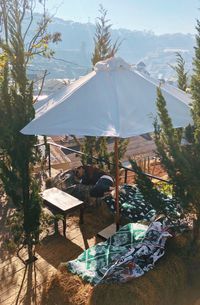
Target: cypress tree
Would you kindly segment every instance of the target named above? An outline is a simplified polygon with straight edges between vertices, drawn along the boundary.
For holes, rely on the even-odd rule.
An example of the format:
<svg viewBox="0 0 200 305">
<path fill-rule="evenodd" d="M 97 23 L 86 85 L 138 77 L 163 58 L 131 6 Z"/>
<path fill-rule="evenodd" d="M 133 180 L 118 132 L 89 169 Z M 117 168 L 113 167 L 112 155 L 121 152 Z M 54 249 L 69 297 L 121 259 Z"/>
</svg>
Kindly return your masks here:
<svg viewBox="0 0 200 305">
<path fill-rule="evenodd" d="M 188 72 L 185 71 L 185 61 L 182 56 L 178 51 L 176 54 L 176 59 L 177 63 L 176 66 L 172 67 L 176 72 L 178 81 L 178 88 L 184 91 L 186 91 L 187 87 L 188 77 Z"/>
<path fill-rule="evenodd" d="M 96 26 L 96 30 L 95 34 L 94 41 L 95 46 L 92 58 L 92 62 L 93 66 L 99 61 L 108 59 L 109 58 L 114 56 L 117 52 L 119 48 L 120 44 L 117 39 L 112 46 L 111 38 L 111 34 L 110 31 L 112 25 L 108 22 L 111 21 L 107 19 L 107 10 L 104 9 L 102 5 L 100 5 L 99 11 L 100 15 L 101 16 L 97 18 Z"/>
<path fill-rule="evenodd" d="M 171 119 L 166 108 L 166 102 L 159 87 L 157 91 L 157 105 L 159 121 L 155 121 L 155 142 L 157 150 L 157 153 L 161 160 L 161 162 L 167 172 L 174 187 L 174 195 L 182 205 L 186 213 L 191 212 L 196 215 L 196 219 L 194 220 L 193 237 L 193 246 L 196 246 L 200 236 L 200 157 L 200 22 L 198 19 L 196 29 L 197 29 L 195 53 L 193 64 L 194 69 L 191 81 L 191 85 L 192 101 L 191 110 L 193 121 L 193 126 L 189 125 L 184 129 L 174 129 Z M 152 197 L 155 193 L 152 186 L 141 176 L 141 172 L 138 173 L 140 185 L 144 188 L 145 185 Z M 183 136 L 187 141 L 189 145 L 183 145 L 182 142 Z"/>
<path fill-rule="evenodd" d="M 151 203 L 154 208 L 157 212 L 158 213 L 164 213 L 164 208 L 163 210 L 164 204 L 164 198 L 165 198 L 164 194 L 162 195 L 150 179 L 142 170 L 137 164 L 134 160 L 130 160 L 131 166 L 134 171 L 136 174 L 136 179 L 135 181 L 145 200 L 147 202 Z"/>
<path fill-rule="evenodd" d="M 192 76 L 191 83 L 191 90 L 193 101 L 192 108 L 192 112 L 194 124 L 194 138 L 196 145 L 200 145 L 200 22 L 198 19 L 197 22 L 196 30 L 197 30 L 196 40 L 195 55 L 193 63 L 194 71 Z"/>
<path fill-rule="evenodd" d="M 1 0 L 0 4 L 1 14 L 1 25 L 3 29 L 3 34 L 0 43 L 1 52 L 4 56 L 5 60 L 1 70 L 0 99 L 0 131 L 0 147 L 3 153 L 3 157 L 0 161 L 0 179 L 2 180 L 4 189 L 6 193 L 12 200 L 14 204 L 19 210 L 22 218 L 21 235 L 18 240 L 28 247 L 29 262 L 33 260 L 33 246 L 38 240 L 41 210 L 39 192 L 40 185 L 34 177 L 33 167 L 38 158 L 34 146 L 37 142 L 36 136 L 24 136 L 19 131 L 34 118 L 33 97 L 33 82 L 28 81 L 27 72 L 27 66 L 31 58 L 36 54 L 49 55 L 48 42 L 59 39 L 59 33 L 49 35 L 46 30 L 49 21 L 48 17 L 44 15 L 39 27 L 30 41 L 25 43 L 26 36 L 33 20 L 31 16 L 29 26 L 23 31 L 23 22 L 27 12 L 33 17 L 32 1 Z"/>
</svg>

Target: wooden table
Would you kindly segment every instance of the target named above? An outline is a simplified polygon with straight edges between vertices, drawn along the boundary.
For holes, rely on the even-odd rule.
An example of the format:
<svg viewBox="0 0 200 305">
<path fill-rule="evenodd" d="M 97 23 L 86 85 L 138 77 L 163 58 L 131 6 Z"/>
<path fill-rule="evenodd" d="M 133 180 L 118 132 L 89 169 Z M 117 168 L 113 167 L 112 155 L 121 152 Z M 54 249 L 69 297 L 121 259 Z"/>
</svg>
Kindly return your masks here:
<svg viewBox="0 0 200 305">
<path fill-rule="evenodd" d="M 52 188 L 48 189 L 47 189 L 41 193 L 41 197 L 43 198 L 44 202 L 54 215 L 59 214 L 63 215 L 63 235 L 66 236 L 66 215 L 78 209 L 80 209 L 80 222 L 82 225 L 83 221 L 83 212 L 84 210 L 83 201 L 82 201 L 63 191 L 55 187 Z M 57 221 L 55 218 L 55 231 L 59 232 L 58 231 L 58 228 Z"/>
</svg>

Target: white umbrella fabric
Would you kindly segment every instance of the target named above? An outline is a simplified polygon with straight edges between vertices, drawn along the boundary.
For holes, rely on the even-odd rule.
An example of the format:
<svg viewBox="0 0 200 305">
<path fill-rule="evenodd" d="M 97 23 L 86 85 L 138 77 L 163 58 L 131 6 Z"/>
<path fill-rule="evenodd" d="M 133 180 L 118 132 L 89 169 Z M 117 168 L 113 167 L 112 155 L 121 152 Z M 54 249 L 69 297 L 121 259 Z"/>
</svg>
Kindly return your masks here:
<svg viewBox="0 0 200 305">
<path fill-rule="evenodd" d="M 35 118 L 20 131 L 24 134 L 47 135 L 61 135 L 70 134 L 80 136 L 107 136 L 116 138 L 115 147 L 116 165 L 118 165 L 118 138 L 126 138 L 142 134 L 153 131 L 153 121 L 157 114 L 156 103 L 157 94 L 156 90 L 159 83 L 133 69 L 123 58 L 113 58 L 100 62 L 95 65 L 94 71 L 90 73 L 52 95 L 44 101 L 35 104 L 36 114 Z M 183 127 L 192 122 L 189 105 L 190 101 L 190 97 L 182 91 L 166 85 L 161 86 L 162 93 L 166 101 L 169 114 L 175 127 Z M 119 223 L 118 186 L 118 166 L 116 166 L 116 197 L 117 223 Z"/>
</svg>

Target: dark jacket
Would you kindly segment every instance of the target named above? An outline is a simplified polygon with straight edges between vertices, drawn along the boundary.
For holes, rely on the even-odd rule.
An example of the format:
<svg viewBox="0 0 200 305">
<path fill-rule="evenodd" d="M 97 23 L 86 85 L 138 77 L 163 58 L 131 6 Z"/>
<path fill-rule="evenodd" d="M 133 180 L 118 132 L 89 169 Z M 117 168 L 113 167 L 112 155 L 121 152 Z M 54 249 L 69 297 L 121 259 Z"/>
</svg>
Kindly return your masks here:
<svg viewBox="0 0 200 305">
<path fill-rule="evenodd" d="M 97 168 L 92 166 L 86 166 L 88 165 L 84 166 L 83 165 L 84 170 L 84 174 L 81 178 L 81 183 L 87 185 L 95 185 L 100 178 L 101 176 L 105 175 L 105 172 Z"/>
</svg>

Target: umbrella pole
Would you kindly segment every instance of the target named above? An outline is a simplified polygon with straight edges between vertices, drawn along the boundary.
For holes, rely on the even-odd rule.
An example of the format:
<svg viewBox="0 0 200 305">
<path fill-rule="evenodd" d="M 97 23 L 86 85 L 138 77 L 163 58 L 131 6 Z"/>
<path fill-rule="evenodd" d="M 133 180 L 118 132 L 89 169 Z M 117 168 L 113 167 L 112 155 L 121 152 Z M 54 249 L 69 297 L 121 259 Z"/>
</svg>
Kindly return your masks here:
<svg viewBox="0 0 200 305">
<path fill-rule="evenodd" d="M 120 230 L 119 229 L 120 220 L 119 207 L 119 165 L 118 148 L 118 138 L 115 138 L 115 144 L 114 148 L 115 154 L 115 200 L 116 218 L 116 231 Z"/>
</svg>

